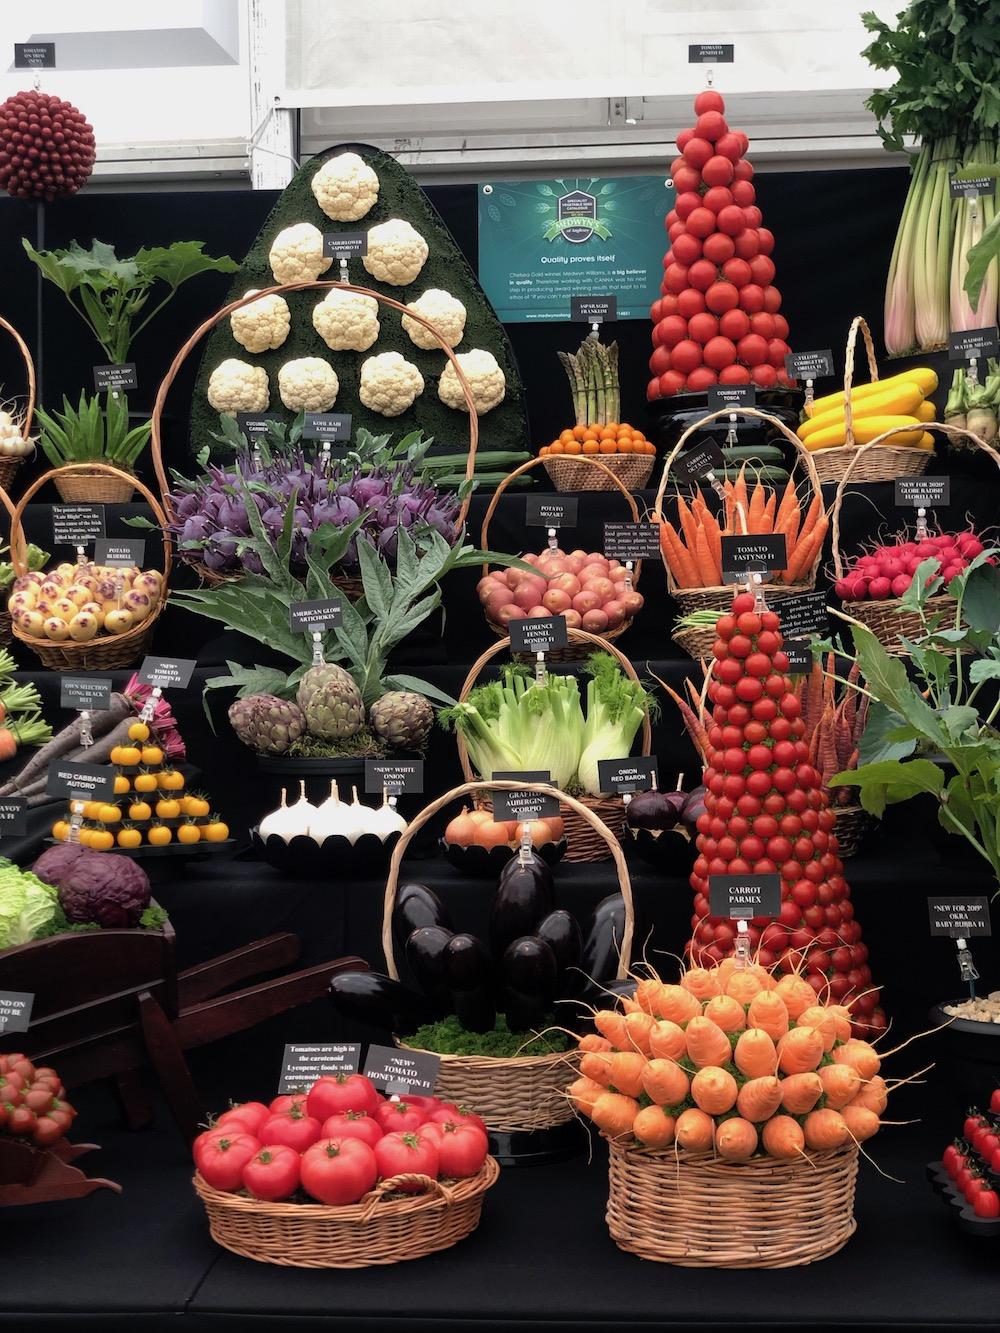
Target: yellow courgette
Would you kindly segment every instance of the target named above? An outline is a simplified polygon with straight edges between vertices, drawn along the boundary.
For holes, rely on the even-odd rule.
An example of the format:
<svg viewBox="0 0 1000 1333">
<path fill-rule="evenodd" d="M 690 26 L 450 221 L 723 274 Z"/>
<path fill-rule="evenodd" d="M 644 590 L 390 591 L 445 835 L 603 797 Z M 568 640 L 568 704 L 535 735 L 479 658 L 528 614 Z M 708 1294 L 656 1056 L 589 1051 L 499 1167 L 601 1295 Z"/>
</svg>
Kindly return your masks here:
<svg viewBox="0 0 1000 1333">
<path fill-rule="evenodd" d="M 889 430 L 899 427 L 912 426 L 910 430 L 901 432 L 885 443 L 895 447 L 918 444 L 924 434 L 921 423 L 914 416 L 898 415 L 884 415 L 859 418 L 853 428 L 854 441 L 858 444 L 867 443 Z M 845 445 L 845 427 L 842 421 L 814 433 L 804 444 L 811 451 Z"/>
<path fill-rule="evenodd" d="M 913 381 L 904 381 L 894 386 L 888 386 L 883 393 L 868 395 L 855 401 L 852 396 L 853 419 L 858 420 L 866 416 L 901 415 L 918 415 L 918 409 L 924 400 L 923 390 Z M 813 417 L 799 426 L 797 432 L 800 439 L 806 442 L 816 431 L 843 423 L 845 414 L 842 401 L 838 406 Z"/>
<path fill-rule="evenodd" d="M 937 410 L 932 400 L 926 398 L 917 408 L 915 414 L 919 420 L 926 422 L 935 421 Z"/>
<path fill-rule="evenodd" d="M 879 393 L 891 386 L 908 381 L 915 383 L 921 388 L 925 397 L 930 396 L 938 386 L 938 377 L 933 369 L 926 367 L 917 367 L 893 376 L 853 387 L 851 393 L 852 403 L 855 399 L 865 397 L 872 393 Z M 843 406 L 844 394 L 842 390 L 817 399 L 806 409 L 806 415 L 812 418 L 837 406 Z"/>
</svg>

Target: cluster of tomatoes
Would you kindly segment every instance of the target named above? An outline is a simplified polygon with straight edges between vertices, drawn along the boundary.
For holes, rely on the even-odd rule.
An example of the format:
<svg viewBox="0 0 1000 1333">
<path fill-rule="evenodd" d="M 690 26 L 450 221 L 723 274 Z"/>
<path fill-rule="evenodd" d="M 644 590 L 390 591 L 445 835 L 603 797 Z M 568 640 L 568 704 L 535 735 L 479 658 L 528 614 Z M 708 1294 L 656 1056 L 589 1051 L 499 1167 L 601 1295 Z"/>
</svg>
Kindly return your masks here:
<svg viewBox="0 0 1000 1333">
<path fill-rule="evenodd" d="M 21 1053 L 0 1055 L 0 1130 L 40 1147 L 48 1147 L 65 1136 L 76 1114 L 74 1108 L 65 1100 L 64 1091 L 59 1075 L 51 1067 L 37 1067 Z"/>
<path fill-rule="evenodd" d="M 662 296 L 651 307 L 653 349 L 647 395 L 650 401 L 686 391 L 703 391 L 715 384 L 755 384 L 765 387 L 792 384 L 786 370 L 788 326 L 780 311 L 782 296 L 774 284 L 773 235 L 764 225 L 760 208 L 756 206 L 752 164 L 744 158 L 750 142 L 742 131 L 730 129 L 724 117 L 724 101 L 718 93 L 708 89 L 695 99 L 696 124 L 680 132 L 675 143 L 682 154 L 671 165 L 676 204 L 664 219 L 671 244 L 663 260 Z"/>
<path fill-rule="evenodd" d="M 996 1188 L 1000 1178 L 1000 1088 L 992 1093 L 990 1115 L 985 1115 L 974 1109 L 969 1112 L 963 1127 L 964 1138 L 946 1147 L 942 1159 L 942 1165 L 974 1211 L 977 1217 L 990 1220 L 1000 1218 L 1000 1194 Z"/>
<path fill-rule="evenodd" d="M 926 537 L 919 541 L 906 541 L 876 547 L 873 551 L 858 558 L 834 587 L 835 594 L 844 601 L 879 600 L 901 597 L 906 593 L 920 564 L 927 559 L 938 560 L 940 567 L 940 575 L 945 585 L 967 568 L 970 562 L 984 551 L 983 543 L 973 531 L 967 530 L 957 534 L 940 534 Z"/>
<path fill-rule="evenodd" d="M 717 963 L 734 952 L 736 935 L 732 922 L 709 915 L 709 877 L 778 873 L 781 878 L 781 907 L 778 919 L 754 918 L 749 925 L 749 940 L 763 968 L 802 973 L 822 999 L 850 1007 L 858 1036 L 877 1034 L 887 1026 L 877 996 L 837 849 L 835 818 L 820 773 L 809 761 L 799 698 L 792 690 L 776 612 L 758 609 L 753 594 L 736 595 L 730 612 L 717 621 L 713 675 L 708 694 L 713 706 L 704 783 L 706 811 L 698 819 L 697 857 L 691 876 L 694 898 L 692 952 L 704 963 Z"/>
<path fill-rule="evenodd" d="M 248 1102 L 224 1112 L 193 1144 L 194 1161 L 203 1180 L 218 1191 L 244 1192 L 265 1201 L 312 1200 L 329 1205 L 355 1204 L 381 1180 L 412 1176 L 453 1179 L 476 1176 L 485 1163 L 488 1146 L 486 1126 L 479 1117 L 456 1105 L 428 1096 L 409 1096 L 400 1100 L 384 1098 L 367 1078 L 359 1074 L 321 1076 L 306 1093 L 279 1096 L 270 1103 Z M 393 1187 L 402 1193 L 420 1191 L 420 1181 L 401 1179 Z"/>
</svg>

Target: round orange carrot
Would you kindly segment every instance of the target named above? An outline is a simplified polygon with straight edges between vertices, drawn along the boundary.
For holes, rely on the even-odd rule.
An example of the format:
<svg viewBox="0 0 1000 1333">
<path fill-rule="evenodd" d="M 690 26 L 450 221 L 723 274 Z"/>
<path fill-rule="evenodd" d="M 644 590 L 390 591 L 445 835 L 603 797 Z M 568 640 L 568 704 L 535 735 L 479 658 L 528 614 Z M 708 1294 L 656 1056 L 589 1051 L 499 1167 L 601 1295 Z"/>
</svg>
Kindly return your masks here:
<svg viewBox="0 0 1000 1333">
<path fill-rule="evenodd" d="M 673 1060 L 654 1058 L 647 1063 L 642 1074 L 642 1086 L 647 1095 L 657 1104 L 663 1106 L 675 1106 L 687 1099 L 690 1084 L 688 1076 L 684 1069 Z"/>
<path fill-rule="evenodd" d="M 639 1109 L 638 1103 L 631 1097 L 616 1092 L 604 1092 L 595 1099 L 589 1116 L 602 1132 L 613 1138 L 618 1138 L 632 1133 L 634 1121 Z"/>
<path fill-rule="evenodd" d="M 704 1008 L 704 1017 L 710 1019 L 727 1033 L 741 1032 L 747 1025 L 747 1017 L 743 1006 L 736 1000 L 730 996 L 720 994 L 708 1000 Z"/>
<path fill-rule="evenodd" d="M 860 1075 L 851 1066 L 834 1064 L 824 1066 L 818 1071 L 827 1105 L 833 1109 L 840 1110 L 847 1106 L 857 1095 L 861 1087 Z"/>
<path fill-rule="evenodd" d="M 794 973 L 790 973 L 780 978 L 775 989 L 784 1001 L 790 1017 L 794 1021 L 806 1009 L 816 1004 L 816 993 L 810 985 L 800 976 Z"/>
<path fill-rule="evenodd" d="M 761 991 L 752 998 L 748 1007 L 746 1020 L 747 1026 L 764 1030 L 777 1042 L 789 1030 L 789 1015 L 783 1000 L 775 991 Z"/>
<path fill-rule="evenodd" d="M 736 1081 L 728 1071 L 715 1066 L 708 1066 L 701 1069 L 691 1078 L 690 1094 L 697 1106 L 708 1114 L 715 1116 L 722 1115 L 731 1110 L 737 1100 L 738 1088 Z"/>
<path fill-rule="evenodd" d="M 748 1160 L 756 1150 L 758 1145 L 758 1136 L 755 1127 L 748 1121 L 739 1117 L 730 1117 L 718 1126 L 715 1136 L 715 1145 L 719 1155 L 727 1160 L 740 1161 Z"/>
<path fill-rule="evenodd" d="M 791 1075 L 781 1080 L 781 1102 L 784 1109 L 792 1115 L 803 1115 L 811 1111 L 822 1094 L 823 1087 L 819 1077 L 814 1071 Z"/>
<path fill-rule="evenodd" d="M 593 1016 L 593 1022 L 595 1027 L 600 1034 L 609 1040 L 614 1047 L 619 1050 L 625 1050 L 629 1049 L 627 1033 L 625 1026 L 625 1015 L 615 1010 L 597 1010 Z"/>
<path fill-rule="evenodd" d="M 600 1084 L 589 1078 L 581 1076 L 572 1082 L 567 1091 L 573 1105 L 580 1112 L 589 1116 L 597 1098 L 607 1090 Z"/>
<path fill-rule="evenodd" d="M 781 1084 L 778 1078 L 773 1075 L 768 1075 L 748 1080 L 739 1091 L 736 1104 L 739 1115 L 745 1119 L 754 1123 L 768 1120 L 773 1116 L 781 1104 Z"/>
<path fill-rule="evenodd" d="M 699 1068 L 726 1063 L 731 1057 L 731 1047 L 727 1034 L 711 1020 L 702 1016 L 696 1016 L 689 1021 L 685 1030 L 686 1047 L 689 1057 Z"/>
<path fill-rule="evenodd" d="M 765 1032 L 759 1029 L 747 1029 L 738 1038 L 732 1059 L 740 1071 L 749 1078 L 775 1074 L 777 1067 L 777 1054 L 775 1045 L 771 1037 Z"/>
<path fill-rule="evenodd" d="M 840 1113 L 846 1125 L 849 1134 L 859 1143 L 863 1142 L 874 1135 L 880 1127 L 879 1116 L 873 1111 L 862 1106 L 847 1105 L 841 1109 Z"/>
<path fill-rule="evenodd" d="M 713 1119 L 698 1108 L 688 1108 L 677 1118 L 675 1126 L 675 1138 L 678 1145 L 682 1148 L 693 1153 L 708 1152 L 713 1145 L 715 1128 Z"/>
<path fill-rule="evenodd" d="M 650 1051 L 649 1043 L 651 1031 L 658 1021 L 640 1009 L 625 1016 L 625 1026 L 627 1037 L 631 1049 L 639 1051 L 642 1055 L 649 1055 Z"/>
<path fill-rule="evenodd" d="M 684 1030 L 677 1024 L 669 1020 L 658 1020 L 650 1032 L 649 1043 L 651 1056 L 675 1060 L 686 1054 L 686 1044 Z"/>
<path fill-rule="evenodd" d="M 824 1043 L 822 1034 L 813 1028 L 793 1028 L 778 1042 L 778 1062 L 780 1070 L 787 1075 L 809 1072 L 817 1068 L 824 1053 Z"/>
<path fill-rule="evenodd" d="M 802 1129 L 796 1120 L 787 1115 L 778 1115 L 764 1123 L 762 1131 L 762 1141 L 765 1152 L 776 1159 L 789 1160 L 801 1156 L 805 1146 L 805 1138 Z"/>
<path fill-rule="evenodd" d="M 594 1033 L 588 1033 L 580 1038 L 578 1048 L 581 1053 L 589 1053 L 610 1052 L 613 1048 L 611 1042 L 606 1038 Z"/>
<path fill-rule="evenodd" d="M 608 1084 L 615 1090 L 630 1097 L 637 1097 L 642 1090 L 642 1074 L 648 1062 L 644 1056 L 637 1052 L 616 1052 L 606 1057 L 608 1064 Z"/>
<path fill-rule="evenodd" d="M 610 1084 L 610 1075 L 612 1052 L 587 1052 L 581 1057 L 580 1064 L 581 1075 L 605 1088 Z"/>
<path fill-rule="evenodd" d="M 841 1113 L 835 1110 L 827 1108 L 810 1112 L 806 1117 L 803 1128 L 807 1147 L 817 1151 L 837 1149 L 849 1139 L 848 1127 Z"/>
<path fill-rule="evenodd" d="M 751 969 L 733 971 L 728 978 L 725 985 L 725 993 L 742 1004 L 749 1004 L 756 995 L 765 989 L 764 985 L 760 977 Z"/>
<path fill-rule="evenodd" d="M 865 1041 L 852 1038 L 833 1049 L 831 1053 L 833 1059 L 836 1063 L 849 1065 L 856 1069 L 862 1080 L 868 1081 L 878 1073 L 880 1066 L 880 1058 L 875 1048 Z"/>
<path fill-rule="evenodd" d="M 824 1043 L 824 1051 L 829 1052 L 837 1041 L 838 1021 L 836 1015 L 831 1012 L 828 1006 L 814 1005 L 802 1012 L 796 1021 L 796 1025 L 800 1027 L 812 1027 L 821 1033 Z"/>
<path fill-rule="evenodd" d="M 655 1105 L 646 1107 L 639 1111 L 633 1122 L 633 1131 L 637 1139 L 646 1147 L 653 1149 L 665 1148 L 674 1141 L 676 1121 L 664 1111 L 661 1106 Z"/>
<path fill-rule="evenodd" d="M 681 986 L 701 1001 L 705 1001 L 721 994 L 721 987 L 716 973 L 710 969 L 696 967 L 688 970 L 681 978 Z"/>
</svg>

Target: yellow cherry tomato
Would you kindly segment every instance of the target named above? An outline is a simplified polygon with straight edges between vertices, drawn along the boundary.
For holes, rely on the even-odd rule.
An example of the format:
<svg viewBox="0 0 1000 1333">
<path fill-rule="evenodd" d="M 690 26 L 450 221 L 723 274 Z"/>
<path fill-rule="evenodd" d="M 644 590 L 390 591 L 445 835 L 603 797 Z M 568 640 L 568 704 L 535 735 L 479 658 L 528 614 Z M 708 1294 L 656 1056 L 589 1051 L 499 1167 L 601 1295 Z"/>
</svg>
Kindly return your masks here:
<svg viewBox="0 0 1000 1333">
<path fill-rule="evenodd" d="M 189 817 L 198 818 L 207 817 L 210 812 L 210 806 L 206 799 L 197 795 L 189 794 L 182 799 L 181 803 L 184 814 Z"/>
<path fill-rule="evenodd" d="M 194 823 L 184 823 L 177 829 L 177 842 L 188 845 L 196 843 L 201 840 L 201 831 Z"/>
<path fill-rule="evenodd" d="M 159 766 L 163 761 L 163 750 L 156 746 L 143 746 L 141 753 L 141 763 L 151 766 Z"/>
<path fill-rule="evenodd" d="M 155 825 L 148 830 L 147 838 L 150 845 L 157 846 L 164 846 L 169 844 L 172 840 L 172 830 L 164 825 Z"/>
<path fill-rule="evenodd" d="M 117 745 L 111 749 L 109 757 L 112 764 L 116 765 L 120 765 L 124 762 L 122 756 L 125 746 Z"/>
<path fill-rule="evenodd" d="M 115 776 L 113 789 L 115 795 L 122 795 L 128 793 L 131 789 L 131 781 L 121 773 Z"/>
<path fill-rule="evenodd" d="M 152 816 L 152 810 L 150 804 L 144 801 L 136 801 L 128 808 L 128 815 L 129 819 L 137 822 L 148 821 Z"/>
<path fill-rule="evenodd" d="M 120 822 L 122 817 L 120 809 L 117 806 L 109 804 L 102 804 L 99 808 L 97 818 L 99 822 L 106 825 Z"/>
<path fill-rule="evenodd" d="M 130 767 L 139 764 L 141 759 L 141 750 L 136 746 L 125 746 L 118 747 L 119 757 L 116 762 L 123 766 Z"/>
<path fill-rule="evenodd" d="M 99 817 L 98 813 L 103 803 L 98 801 L 84 801 L 82 805 L 81 813 L 84 819 L 95 820 Z"/>
<path fill-rule="evenodd" d="M 131 741 L 142 743 L 149 739 L 150 730 L 147 724 L 141 721 L 136 721 L 131 724 L 128 730 L 128 736 Z"/>
<path fill-rule="evenodd" d="M 157 775 L 150 773 L 140 773 L 134 780 L 134 788 L 136 792 L 145 793 L 156 791 L 158 786 Z"/>
<path fill-rule="evenodd" d="M 54 839 L 61 842 L 67 841 L 70 827 L 68 820 L 59 820 L 53 824 L 51 832 Z"/>
<path fill-rule="evenodd" d="M 91 831 L 91 836 L 89 845 L 91 849 L 100 851 L 109 850 L 115 845 L 115 836 L 109 829 L 97 829 Z"/>
<path fill-rule="evenodd" d="M 117 835 L 117 843 L 121 848 L 132 849 L 140 847 L 142 843 L 142 835 L 139 829 L 133 828 L 122 828 Z"/>
<path fill-rule="evenodd" d="M 92 847 L 92 838 L 97 831 L 89 827 L 85 826 L 80 829 L 78 837 L 79 845 L 86 847 Z"/>
<path fill-rule="evenodd" d="M 174 799 L 161 799 L 157 801 L 155 808 L 156 814 L 160 819 L 174 819 L 179 817 L 181 812 L 180 802 Z"/>
<path fill-rule="evenodd" d="M 169 791 L 178 791 L 183 790 L 185 783 L 184 775 L 177 769 L 162 771 L 158 777 L 158 784 L 161 789 Z"/>
<path fill-rule="evenodd" d="M 202 828 L 202 835 L 204 839 L 209 842 L 220 842 L 226 840 L 229 835 L 229 828 L 223 821 L 215 819 Z"/>
</svg>

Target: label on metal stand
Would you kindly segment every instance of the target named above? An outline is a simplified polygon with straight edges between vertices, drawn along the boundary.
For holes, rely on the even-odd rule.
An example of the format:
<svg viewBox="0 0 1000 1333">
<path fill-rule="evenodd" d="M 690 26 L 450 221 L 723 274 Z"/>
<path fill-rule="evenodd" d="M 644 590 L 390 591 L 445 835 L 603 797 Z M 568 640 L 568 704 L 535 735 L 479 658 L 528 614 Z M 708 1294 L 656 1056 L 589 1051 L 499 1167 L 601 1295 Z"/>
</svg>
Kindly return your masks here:
<svg viewBox="0 0 1000 1333">
<path fill-rule="evenodd" d="M 781 875 L 776 873 L 764 873 L 755 875 L 709 875 L 709 902 L 711 915 L 716 917 L 747 920 L 757 917 L 777 917 L 781 909 Z"/>
<path fill-rule="evenodd" d="M 106 392 L 117 393 L 126 390 L 138 388 L 136 365 L 130 362 L 121 364 L 106 364 L 93 366 L 93 377 L 95 392 Z"/>
<path fill-rule="evenodd" d="M 384 792 L 391 796 L 402 794 L 421 794 L 424 790 L 424 759 L 404 760 L 386 760 L 366 759 L 364 786 L 366 794 L 376 794 L 380 795 Z"/>
<path fill-rule="evenodd" d="M 929 895 L 928 904 L 931 935 L 958 938 L 991 935 L 989 900 L 986 895 L 957 896 L 953 895 Z"/>
<path fill-rule="evenodd" d="M 570 321 L 597 324 L 605 322 L 614 322 L 617 318 L 617 295 L 575 295 L 570 297 Z"/>
<path fill-rule="evenodd" d="M 621 759 L 598 760 L 598 771 L 599 783 L 602 794 L 615 795 L 649 790 L 653 788 L 657 775 L 657 761 L 655 756 L 639 756 Z"/>
<path fill-rule="evenodd" d="M 285 1044 L 278 1094 L 285 1095 L 301 1091 L 307 1092 L 316 1080 L 325 1075 L 348 1074 L 356 1073 L 360 1065 L 360 1043 L 329 1043 L 325 1044 Z"/>
<path fill-rule="evenodd" d="M 492 795 L 494 821 L 516 820 L 520 821 L 554 817 L 559 814 L 559 802 L 557 796 L 529 791 L 505 790 L 493 790 Z M 494 771 L 491 779 L 503 781 L 521 781 L 531 783 L 551 783 L 549 771 Z"/>
<path fill-rule="evenodd" d="M 94 560 L 96 564 L 112 567 L 129 568 L 133 566 L 142 566 L 145 558 L 145 538 L 100 538 L 95 541 Z"/>
<path fill-rule="evenodd" d="M 561 614 L 543 617 L 523 617 L 511 620 L 507 627 L 509 633 L 512 653 L 544 653 L 566 646 L 568 642 L 568 625 L 566 620 Z"/>
<path fill-rule="evenodd" d="M 441 1059 L 434 1054 L 370 1044 L 364 1064 L 364 1075 L 377 1087 L 390 1096 L 399 1095 L 403 1097 L 407 1094 L 432 1095 L 436 1084 Z"/>
<path fill-rule="evenodd" d="M 571 528 L 577 526 L 578 500 L 574 497 L 559 497 L 548 495 L 530 495 L 525 499 L 525 522 L 527 526 L 535 526 L 549 528 Z"/>
</svg>

